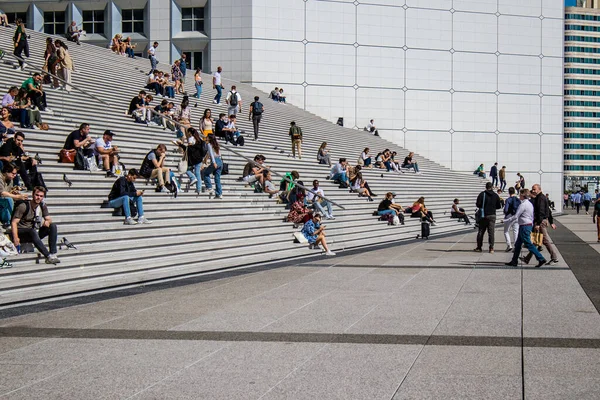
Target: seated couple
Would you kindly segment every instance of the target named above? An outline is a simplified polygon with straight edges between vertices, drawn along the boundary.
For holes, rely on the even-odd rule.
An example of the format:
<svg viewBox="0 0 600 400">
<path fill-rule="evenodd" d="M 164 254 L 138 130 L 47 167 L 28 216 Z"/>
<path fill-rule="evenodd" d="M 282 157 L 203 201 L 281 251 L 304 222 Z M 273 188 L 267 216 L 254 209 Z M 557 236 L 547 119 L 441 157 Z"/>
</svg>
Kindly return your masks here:
<svg viewBox="0 0 600 400">
<path fill-rule="evenodd" d="M 458 198 L 454 198 L 453 204 L 451 208 L 451 218 L 456 218 L 465 222 L 465 225 L 470 225 L 471 223 L 468 216 L 463 208 L 460 208 L 459 205 L 460 202 Z"/>
</svg>

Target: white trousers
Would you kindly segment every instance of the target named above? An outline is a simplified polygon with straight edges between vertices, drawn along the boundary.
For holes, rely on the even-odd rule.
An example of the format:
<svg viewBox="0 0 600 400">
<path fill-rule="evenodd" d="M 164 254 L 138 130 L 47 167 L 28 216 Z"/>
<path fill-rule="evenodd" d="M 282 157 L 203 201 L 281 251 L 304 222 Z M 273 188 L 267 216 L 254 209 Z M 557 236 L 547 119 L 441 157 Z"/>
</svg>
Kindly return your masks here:
<svg viewBox="0 0 600 400">
<path fill-rule="evenodd" d="M 518 235 L 519 226 L 517 221 L 516 220 L 511 224 L 504 224 L 504 234 L 507 246 L 511 248 L 512 248 L 517 239 Z M 510 234 L 512 230 L 513 236 L 512 242 Z"/>
</svg>

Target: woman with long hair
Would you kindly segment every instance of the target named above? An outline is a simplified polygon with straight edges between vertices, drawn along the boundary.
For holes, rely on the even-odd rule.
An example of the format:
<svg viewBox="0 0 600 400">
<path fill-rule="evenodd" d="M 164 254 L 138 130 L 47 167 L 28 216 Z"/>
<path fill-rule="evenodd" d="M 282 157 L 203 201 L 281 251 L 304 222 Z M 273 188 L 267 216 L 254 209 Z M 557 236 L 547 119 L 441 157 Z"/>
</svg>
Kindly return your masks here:
<svg viewBox="0 0 600 400">
<path fill-rule="evenodd" d="M 412 214 L 411 213 L 411 218 L 420 218 L 424 221 L 429 221 L 435 227 L 435 220 L 433 219 L 433 215 L 431 211 L 428 211 L 424 203 L 424 197 L 419 197 L 413 205 L 411 210 Z"/>
<path fill-rule="evenodd" d="M 366 168 L 373 168 L 372 162 L 372 158 L 369 155 L 370 150 L 367 146 L 367 148 L 365 148 L 361 154 L 359 161 L 359 165 L 362 162 Z"/>
<path fill-rule="evenodd" d="M 14 43 L 14 55 L 18 58 L 18 62 L 21 69 L 23 71 L 26 65 L 22 57 L 24 52 L 25 58 L 29 58 L 29 47 L 27 35 L 24 23 L 20 17 L 16 21 L 17 26 L 13 37 Z"/>
<path fill-rule="evenodd" d="M 193 96 L 199 99 L 202 92 L 202 87 L 203 83 L 202 81 L 201 72 L 202 72 L 200 67 L 197 67 L 194 76 L 195 82 L 196 94 Z"/>
<path fill-rule="evenodd" d="M 211 110 L 209 109 L 205 109 L 202 119 L 200 121 L 200 130 L 202 134 L 206 137 L 214 133 L 213 128 L 213 121 L 211 115 Z"/>
<path fill-rule="evenodd" d="M 43 69 L 53 76 L 45 75 L 44 80 L 44 84 L 50 84 L 52 81 L 52 88 L 59 88 L 59 82 L 55 76 L 58 59 L 56 53 L 56 48 L 51 37 L 46 38 L 46 46 L 44 56 L 45 61 Z"/>
<path fill-rule="evenodd" d="M 325 164 L 331 167 L 331 161 L 328 148 L 327 147 L 327 142 L 323 142 L 319 148 L 317 156 L 317 160 L 319 161 L 319 164 Z"/>
<path fill-rule="evenodd" d="M 63 81 L 63 89 L 70 93 L 71 89 L 71 73 L 74 69 L 73 61 L 68 51 L 68 48 L 65 43 L 57 39 L 55 43 L 57 50 L 57 56 L 58 60 L 57 67 Z"/>
<path fill-rule="evenodd" d="M 174 83 L 175 87 L 175 93 L 178 94 L 183 94 L 183 90 L 181 82 L 182 74 L 180 67 L 180 61 L 176 60 L 173 64 L 171 68 L 171 78 Z"/>
<path fill-rule="evenodd" d="M 222 199 L 222 191 L 221 180 L 220 180 L 223 164 L 221 156 L 219 144 L 215 135 L 213 134 L 208 135 L 208 144 L 207 153 L 204 159 L 204 163 L 208 163 L 208 167 L 203 171 L 203 177 L 205 186 L 209 192 L 209 197 L 215 196 L 215 199 Z M 210 178 L 210 174 L 214 175 L 215 190 L 213 192 Z"/>
<path fill-rule="evenodd" d="M 357 172 L 355 176 L 350 181 L 350 186 L 351 190 L 357 192 L 359 195 L 359 197 L 367 197 L 367 201 L 373 201 L 372 197 L 374 196 L 369 187 L 367 183 L 364 179 L 361 172 Z"/>
<path fill-rule="evenodd" d="M 189 100 L 187 96 L 184 96 L 181 104 L 176 108 L 174 117 L 180 125 L 178 131 L 180 136 L 184 134 L 191 126 L 190 117 L 191 119 L 191 111 L 189 107 Z"/>
</svg>

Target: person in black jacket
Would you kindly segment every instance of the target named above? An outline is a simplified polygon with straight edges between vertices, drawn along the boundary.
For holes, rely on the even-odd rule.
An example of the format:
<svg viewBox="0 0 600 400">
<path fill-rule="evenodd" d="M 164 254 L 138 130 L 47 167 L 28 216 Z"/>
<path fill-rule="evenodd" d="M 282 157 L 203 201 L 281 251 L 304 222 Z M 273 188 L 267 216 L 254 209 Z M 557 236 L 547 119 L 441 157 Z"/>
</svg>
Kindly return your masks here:
<svg viewBox="0 0 600 400">
<path fill-rule="evenodd" d="M 194 128 L 189 128 L 187 133 L 191 134 L 188 139 L 188 144 L 179 143 L 179 146 L 186 152 L 188 164 L 188 175 L 191 179 L 190 186 L 196 184 L 196 193 L 200 193 L 202 186 L 202 179 L 201 172 L 202 162 L 207 152 L 207 145 L 205 141 L 201 139 L 199 132 Z"/>
<path fill-rule="evenodd" d="M 493 187 L 491 182 L 486 182 L 486 190 L 479 194 L 476 201 L 476 205 L 478 209 L 477 213 L 480 218 L 479 223 L 479 228 L 477 236 L 477 247 L 473 250 L 476 252 L 482 252 L 483 239 L 486 229 L 488 233 L 489 249 L 490 254 L 494 252 L 495 227 L 496 217 L 496 211 L 502 207 L 499 196 L 493 191 Z"/>
<path fill-rule="evenodd" d="M 153 223 L 144 217 L 143 202 L 142 198 L 144 191 L 136 190 L 134 183 L 139 174 L 138 170 L 133 168 L 128 171 L 127 176 L 121 176 L 115 181 L 108 197 L 109 201 L 108 203 L 109 207 L 116 208 L 123 207 L 125 218 L 124 225 L 146 224 Z M 137 222 L 131 217 L 131 211 L 130 202 L 134 203 L 137 209 L 138 217 Z"/>
<path fill-rule="evenodd" d="M 558 255 L 555 249 L 552 245 L 552 241 L 548 231 L 549 225 L 552 229 L 556 229 L 550 208 L 548 198 L 543 193 L 540 184 L 534 184 L 530 192 L 531 196 L 530 200 L 534 207 L 534 226 L 533 230 L 537 232 L 541 232 L 543 236 L 543 244 L 550 254 L 551 258 L 547 265 L 553 265 L 558 263 Z M 529 252 L 523 259 L 523 260 L 527 265 L 534 253 Z"/>
</svg>

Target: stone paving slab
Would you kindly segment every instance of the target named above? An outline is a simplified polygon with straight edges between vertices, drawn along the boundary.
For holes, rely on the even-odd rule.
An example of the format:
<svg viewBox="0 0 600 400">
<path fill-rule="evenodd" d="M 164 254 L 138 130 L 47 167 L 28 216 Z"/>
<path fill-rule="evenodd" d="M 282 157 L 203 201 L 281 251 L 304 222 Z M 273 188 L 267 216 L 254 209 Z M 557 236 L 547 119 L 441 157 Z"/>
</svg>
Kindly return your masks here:
<svg viewBox="0 0 600 400">
<path fill-rule="evenodd" d="M 510 253 L 473 253 L 475 232 L 456 236 L 412 242 L 375 251 L 327 258 L 300 265 L 242 273 L 197 283 L 71 306 L 24 308 L 24 314 L 0 319 L 0 397 L 10 399 L 329 399 L 508 399 L 600 398 L 600 318 L 586 291 L 561 257 L 558 266 L 506 268 Z M 563 243 L 557 233 L 558 250 L 575 245 L 571 239 Z"/>
</svg>

